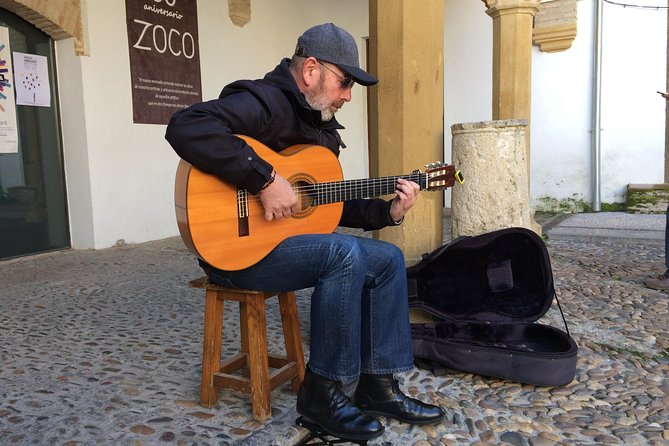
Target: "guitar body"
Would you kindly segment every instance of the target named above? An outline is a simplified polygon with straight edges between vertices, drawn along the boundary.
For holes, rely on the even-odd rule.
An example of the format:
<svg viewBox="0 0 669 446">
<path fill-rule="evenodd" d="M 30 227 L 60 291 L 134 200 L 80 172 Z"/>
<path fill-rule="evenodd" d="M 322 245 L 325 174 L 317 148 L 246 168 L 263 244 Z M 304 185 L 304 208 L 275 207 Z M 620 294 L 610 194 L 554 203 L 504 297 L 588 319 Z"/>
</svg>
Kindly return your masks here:
<svg viewBox="0 0 669 446">
<path fill-rule="evenodd" d="M 183 241 L 198 257 L 216 268 L 226 270 L 240 270 L 253 265 L 262 259 L 286 238 L 300 234 L 333 232 L 337 226 L 341 217 L 343 206 L 342 202 L 311 206 L 311 198 L 300 193 L 301 185 L 337 181 L 341 181 L 343 177 L 342 169 L 335 155 L 325 147 L 312 145 L 295 145 L 277 153 L 258 141 L 245 136 L 240 136 L 255 150 L 258 155 L 273 166 L 278 174 L 290 182 L 298 198 L 298 211 L 291 218 L 267 221 L 259 197 L 247 193 L 213 175 L 205 173 L 181 159 L 177 171 L 175 185 L 175 204 L 178 227 Z"/>
</svg>

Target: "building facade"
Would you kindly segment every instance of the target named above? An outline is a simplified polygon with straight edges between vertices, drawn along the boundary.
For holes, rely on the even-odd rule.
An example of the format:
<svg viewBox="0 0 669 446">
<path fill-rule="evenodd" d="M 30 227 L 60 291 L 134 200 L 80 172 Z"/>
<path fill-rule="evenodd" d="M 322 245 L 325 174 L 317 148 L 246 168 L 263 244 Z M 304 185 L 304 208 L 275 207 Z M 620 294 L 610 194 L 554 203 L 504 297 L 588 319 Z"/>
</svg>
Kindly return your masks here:
<svg viewBox="0 0 669 446">
<path fill-rule="evenodd" d="M 129 41 L 126 1 L 79 1 L 0 0 L 0 27 L 7 28 L 11 53 L 38 56 L 47 82 L 39 87 L 50 92 L 48 105 L 16 103 L 15 150 L 8 145 L 0 157 L 0 259 L 61 248 L 98 249 L 122 243 L 136 243 L 178 235 L 173 206 L 174 175 L 178 159 L 164 139 L 165 125 L 135 122 L 130 50 L 135 44 L 157 52 L 165 47 L 160 28 L 147 28 L 154 45 Z M 663 182 L 664 136 L 664 102 L 655 91 L 666 88 L 666 9 L 624 8 L 605 2 L 603 27 L 601 189 L 604 203 L 623 202 L 626 184 Z M 537 44 L 532 49 L 531 199 L 538 209 L 555 209 L 568 204 L 576 209 L 592 200 L 592 136 L 594 15 L 597 0 L 576 1 L 578 31 L 567 49 L 547 53 Z M 369 26 L 368 1 L 274 0 L 230 1 L 196 0 L 196 7 L 202 100 L 214 99 L 226 83 L 241 78 L 260 78 L 293 51 L 297 36 L 311 25 L 331 21 L 348 29 L 358 42 L 364 62 Z M 450 128 L 451 124 L 492 119 L 492 21 L 485 3 L 469 0 L 444 0 L 444 159 L 450 160 Z M 347 178 L 368 176 L 367 91 L 355 85 L 352 102 L 343 107 L 338 119 L 348 128 L 341 133 L 347 146 L 340 158 Z M 179 11 L 187 0 L 133 0 L 155 10 Z M 639 0 L 634 3 L 656 4 L 661 0 Z"/>
</svg>

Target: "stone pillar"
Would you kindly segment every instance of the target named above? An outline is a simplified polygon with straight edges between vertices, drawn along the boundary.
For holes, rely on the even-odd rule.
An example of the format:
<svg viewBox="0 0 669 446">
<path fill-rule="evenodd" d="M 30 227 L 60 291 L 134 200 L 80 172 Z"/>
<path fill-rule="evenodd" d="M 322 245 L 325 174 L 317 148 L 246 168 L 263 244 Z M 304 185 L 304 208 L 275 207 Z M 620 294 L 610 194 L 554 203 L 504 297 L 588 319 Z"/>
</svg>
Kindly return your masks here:
<svg viewBox="0 0 669 446">
<path fill-rule="evenodd" d="M 532 230 L 529 206 L 529 193 L 525 154 L 526 154 L 525 141 L 526 120 L 502 120 L 482 122 L 458 124 L 452 125 L 452 161 L 465 175 L 465 183 L 454 188 L 452 192 L 452 237 L 476 235 L 508 227 L 523 227 Z"/>
<path fill-rule="evenodd" d="M 665 140 L 664 163 L 664 182 L 665 184 L 669 183 L 669 100 L 665 100 Z M 667 34 L 667 55 L 666 78 L 665 92 L 669 92 L 669 32 Z M 667 10 L 667 29 L 669 30 L 669 7 Z M 669 6 L 669 0 L 668 3 Z"/>
<path fill-rule="evenodd" d="M 370 35 L 369 48 L 370 71 L 379 77 L 378 85 L 369 89 L 370 176 L 374 177 L 405 174 L 421 168 L 426 164 L 443 159 L 443 80 L 444 0 L 369 0 Z M 423 192 L 400 226 L 381 230 L 374 236 L 398 245 L 404 252 L 407 264 L 416 263 L 422 254 L 443 244 L 443 192 Z"/>
<path fill-rule="evenodd" d="M 540 0 L 484 0 L 488 8 L 486 12 L 493 20 L 493 119 L 527 119 L 529 124 L 530 112 L 531 82 L 532 42 L 534 16 L 539 9 Z"/>
<path fill-rule="evenodd" d="M 531 77 L 533 24 L 534 18 L 540 7 L 540 0 L 483 0 L 488 8 L 486 12 L 493 20 L 493 99 L 492 116 L 494 120 L 523 119 L 527 120 L 528 125 L 525 132 L 525 165 L 529 190 L 530 170 L 530 122 L 531 100 Z M 540 235 L 541 227 L 532 219 L 531 229 Z"/>
</svg>

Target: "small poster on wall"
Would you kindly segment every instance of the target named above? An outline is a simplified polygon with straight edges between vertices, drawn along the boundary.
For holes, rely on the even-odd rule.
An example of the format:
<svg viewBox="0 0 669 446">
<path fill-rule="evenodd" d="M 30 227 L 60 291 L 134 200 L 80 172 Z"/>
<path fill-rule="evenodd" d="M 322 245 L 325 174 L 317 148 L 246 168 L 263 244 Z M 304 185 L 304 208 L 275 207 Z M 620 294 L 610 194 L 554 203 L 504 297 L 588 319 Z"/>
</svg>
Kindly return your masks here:
<svg viewBox="0 0 669 446">
<path fill-rule="evenodd" d="M 0 154 L 5 153 L 18 153 L 18 138 L 16 122 L 16 113 L 14 95 L 14 85 L 12 72 L 11 54 L 9 38 L 9 29 L 6 27 L 0 27 Z"/>
<path fill-rule="evenodd" d="M 50 107 L 50 89 L 48 73 L 47 57 L 38 55 L 15 52 L 13 54 L 16 97 L 16 103 L 20 105 Z"/>
<path fill-rule="evenodd" d="M 167 124 L 174 112 L 202 100 L 197 14 L 197 0 L 162 0 L 152 1 L 126 0 L 126 13 L 133 106 L 133 122 L 145 124 Z"/>
</svg>

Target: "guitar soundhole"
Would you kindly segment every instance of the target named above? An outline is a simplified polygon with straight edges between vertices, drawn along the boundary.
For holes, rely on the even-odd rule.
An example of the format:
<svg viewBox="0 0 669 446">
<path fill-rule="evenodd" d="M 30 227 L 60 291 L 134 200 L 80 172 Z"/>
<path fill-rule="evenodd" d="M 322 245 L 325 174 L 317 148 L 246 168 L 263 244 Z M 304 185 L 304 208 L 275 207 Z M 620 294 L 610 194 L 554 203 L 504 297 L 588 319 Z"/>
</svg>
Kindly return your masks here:
<svg viewBox="0 0 669 446">
<path fill-rule="evenodd" d="M 304 173 L 298 173 L 288 178 L 297 197 L 298 203 L 298 210 L 291 216 L 294 218 L 306 218 L 315 211 L 317 205 L 316 200 L 315 189 L 312 187 L 316 182 L 315 178 L 308 174 Z"/>
</svg>

